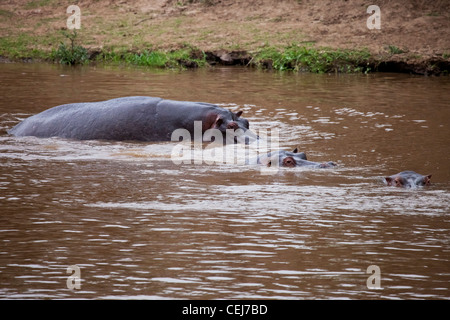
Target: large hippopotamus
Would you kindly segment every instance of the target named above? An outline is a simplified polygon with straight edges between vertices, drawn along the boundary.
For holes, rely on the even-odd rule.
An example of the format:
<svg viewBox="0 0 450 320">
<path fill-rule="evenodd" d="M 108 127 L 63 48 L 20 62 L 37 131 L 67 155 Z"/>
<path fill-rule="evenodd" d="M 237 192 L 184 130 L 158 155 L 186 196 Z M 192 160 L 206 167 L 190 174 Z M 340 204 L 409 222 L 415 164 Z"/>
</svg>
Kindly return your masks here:
<svg viewBox="0 0 450 320">
<path fill-rule="evenodd" d="M 430 185 L 430 182 L 432 175 L 422 175 L 417 173 L 413 171 L 404 171 L 397 174 L 384 178 L 386 184 L 389 186 L 412 188 Z"/>
<path fill-rule="evenodd" d="M 240 129 L 240 133 L 245 132 L 249 139 L 256 139 L 255 135 L 248 131 L 249 123 L 246 119 L 241 118 L 242 111 L 234 113 L 216 105 L 207 103 L 166 100 L 161 98 L 140 96 L 132 96 L 96 102 L 66 104 L 54 107 L 32 116 L 26 119 L 7 132 L 15 136 L 57 137 L 84 140 L 111 140 L 122 141 L 126 140 L 147 141 L 170 141 L 173 132 L 177 129 L 186 129 L 189 133 L 194 134 L 194 121 L 201 121 L 201 134 L 210 129 L 218 129 L 224 136 L 227 131 Z"/>
<path fill-rule="evenodd" d="M 301 167 L 324 168 L 331 168 L 337 165 L 333 162 L 324 162 L 322 163 L 318 162 L 308 161 L 305 152 L 298 152 L 298 148 L 295 148 L 292 152 L 281 150 L 271 152 L 258 157 L 247 163 L 252 164 L 258 164 L 268 166 L 276 165 L 272 162 L 278 161 L 278 166 L 283 167 Z"/>
</svg>

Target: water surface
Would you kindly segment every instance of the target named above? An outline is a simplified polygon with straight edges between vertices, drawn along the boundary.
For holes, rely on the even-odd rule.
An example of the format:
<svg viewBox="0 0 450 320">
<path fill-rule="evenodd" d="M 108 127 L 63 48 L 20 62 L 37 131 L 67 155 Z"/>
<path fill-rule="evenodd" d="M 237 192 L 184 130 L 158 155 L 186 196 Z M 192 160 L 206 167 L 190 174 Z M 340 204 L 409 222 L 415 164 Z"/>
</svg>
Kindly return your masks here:
<svg viewBox="0 0 450 320">
<path fill-rule="evenodd" d="M 274 73 L 238 68 L 218 68 L 195 71 L 160 71 L 114 67 L 67 68 L 42 64 L 0 64 L 0 298 L 43 298 L 258 299 L 449 299 L 450 263 L 449 211 L 450 169 L 449 153 L 450 79 L 391 74 L 359 75 L 325 75 Z M 263 175 L 258 167 L 235 164 L 174 164 L 170 159 L 173 143 L 145 143 L 66 140 L 10 137 L 5 131 L 23 119 L 58 104 L 102 100 L 131 95 L 159 96 L 163 98 L 217 103 L 234 111 L 243 110 L 253 129 L 276 128 L 280 130 L 280 147 L 288 149 L 299 147 L 312 161 L 335 161 L 339 166 L 333 170 L 281 169 L 276 175 Z M 413 170 L 423 174 L 433 174 L 431 187 L 417 189 L 399 189 L 385 187 L 381 178 L 405 170 Z M 368 288 L 366 270 L 373 264 L 381 270 L 381 290 Z M 80 267 L 81 289 L 67 289 L 67 266 Z"/>
</svg>

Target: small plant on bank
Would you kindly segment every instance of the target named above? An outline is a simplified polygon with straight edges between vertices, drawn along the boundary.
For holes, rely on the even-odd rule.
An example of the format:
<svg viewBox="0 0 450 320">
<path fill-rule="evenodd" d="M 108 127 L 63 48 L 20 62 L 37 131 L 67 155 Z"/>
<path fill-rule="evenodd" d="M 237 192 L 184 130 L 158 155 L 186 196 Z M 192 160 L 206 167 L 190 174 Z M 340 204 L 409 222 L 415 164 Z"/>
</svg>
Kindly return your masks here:
<svg viewBox="0 0 450 320">
<path fill-rule="evenodd" d="M 387 49 L 388 49 L 389 53 L 394 54 L 400 54 L 405 53 L 405 51 L 401 49 L 396 46 L 393 45 L 389 45 Z"/>
<path fill-rule="evenodd" d="M 186 3 L 192 4 L 193 3 L 200 3 L 207 6 L 211 6 L 215 5 L 215 0 L 188 0 L 186 1 L 178 1 L 177 4 L 182 4 L 182 5 Z"/>
<path fill-rule="evenodd" d="M 76 31 L 68 32 L 64 29 L 63 34 L 70 42 L 70 45 L 67 46 L 64 42 L 61 42 L 59 48 L 52 52 L 53 59 L 58 61 L 59 63 L 64 64 L 70 65 L 83 64 L 89 61 L 89 57 L 87 49 L 79 45 L 76 45 L 75 42 L 77 39 L 78 35 Z"/>
</svg>

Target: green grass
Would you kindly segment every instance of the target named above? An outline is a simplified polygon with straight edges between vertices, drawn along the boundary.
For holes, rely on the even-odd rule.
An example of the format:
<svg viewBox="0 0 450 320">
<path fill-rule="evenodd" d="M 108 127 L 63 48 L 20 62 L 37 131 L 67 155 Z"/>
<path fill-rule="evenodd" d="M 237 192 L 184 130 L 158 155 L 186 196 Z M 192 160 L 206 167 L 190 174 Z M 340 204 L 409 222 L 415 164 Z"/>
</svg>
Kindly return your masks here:
<svg viewBox="0 0 450 320">
<path fill-rule="evenodd" d="M 35 9 L 40 7 L 49 5 L 52 1 L 53 0 L 32 0 L 34 1 L 30 1 L 25 5 L 25 9 Z"/>
<path fill-rule="evenodd" d="M 400 54 L 405 53 L 405 51 L 393 45 L 389 45 L 387 48 L 389 52 L 389 53 L 394 54 Z"/>
<path fill-rule="evenodd" d="M 51 58 L 61 64 L 73 65 L 80 64 L 84 64 L 89 61 L 87 49 L 79 45 L 75 45 L 71 46 L 62 42 L 57 50 L 52 51 Z"/>
<path fill-rule="evenodd" d="M 64 31 L 63 34 L 67 40 L 71 43 L 67 46 L 65 42 L 61 42 L 57 50 L 52 50 L 51 57 L 52 59 L 57 61 L 61 64 L 73 65 L 80 64 L 84 64 L 88 62 L 89 58 L 87 49 L 80 45 L 76 44 L 78 36 L 76 30 L 71 31 L 73 32 Z"/>
<path fill-rule="evenodd" d="M 370 53 L 366 50 L 350 50 L 323 48 L 315 48 L 311 46 L 301 46 L 294 44 L 280 50 L 273 47 L 265 47 L 255 54 L 253 62 L 256 66 L 260 66 L 270 68 L 281 71 L 287 70 L 318 73 L 327 73 L 332 72 L 351 73 L 366 72 L 370 71 L 369 65 Z"/>
<path fill-rule="evenodd" d="M 50 53 L 38 49 L 38 40 L 27 33 L 21 33 L 16 36 L 12 37 L 0 37 L 0 55 L 3 56 L 14 59 L 32 58 L 37 59 L 44 59 L 48 57 Z"/>
<path fill-rule="evenodd" d="M 155 51 L 145 51 L 139 54 L 133 53 L 128 53 L 122 56 L 125 63 L 141 66 L 156 67 L 161 68 L 165 67 L 168 60 L 167 55 L 161 52 Z"/>
<path fill-rule="evenodd" d="M 0 10 L 0 17 L 5 18 L 9 18 L 13 16 L 14 14 L 13 12 L 1 9 Z"/>
<path fill-rule="evenodd" d="M 103 51 L 97 58 L 97 62 L 112 63 L 123 63 L 132 65 L 152 67 L 155 68 L 189 68 L 202 67 L 206 65 L 206 55 L 200 50 L 192 46 L 185 45 L 180 49 L 170 51 L 150 50 L 145 50 L 139 53 L 126 51 L 125 49 L 121 49 L 115 50 L 114 48 L 110 48 L 110 50 Z"/>
<path fill-rule="evenodd" d="M 179 0 L 175 5 L 179 6 L 183 6 L 187 4 L 198 3 L 200 3 L 207 6 L 212 6 L 216 4 L 216 0 Z"/>
<path fill-rule="evenodd" d="M 281 71 L 290 70 L 297 72 L 328 73 L 334 72 L 343 73 L 354 73 L 369 72 L 371 56 L 368 50 L 349 50 L 325 48 L 317 48 L 311 43 L 300 43 L 289 45 L 285 47 L 277 47 L 266 45 L 254 53 L 250 65 L 262 68 L 272 69 Z M 13 59 L 33 58 L 47 60 L 70 65 L 90 63 L 93 59 L 90 55 L 83 40 L 86 36 L 79 36 L 74 32 L 63 31 L 62 35 L 58 32 L 43 39 L 24 33 L 14 36 L 0 38 L 0 55 Z M 178 69 L 202 67 L 207 66 L 206 54 L 196 47 L 186 43 L 177 45 L 177 49 L 167 50 L 158 50 L 153 48 L 140 37 L 136 36 L 133 46 L 106 46 L 94 56 L 97 63 L 111 64 L 124 64 L 157 68 L 171 68 Z M 238 44 L 232 50 L 241 49 Z M 53 47 L 49 51 L 48 44 Z"/>
</svg>

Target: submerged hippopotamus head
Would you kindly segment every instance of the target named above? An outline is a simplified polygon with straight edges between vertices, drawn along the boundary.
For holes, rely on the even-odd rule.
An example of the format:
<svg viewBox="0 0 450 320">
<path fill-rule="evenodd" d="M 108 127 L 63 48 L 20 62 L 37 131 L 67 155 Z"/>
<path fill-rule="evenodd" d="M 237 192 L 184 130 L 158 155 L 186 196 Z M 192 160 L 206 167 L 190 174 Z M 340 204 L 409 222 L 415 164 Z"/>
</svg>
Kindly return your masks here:
<svg viewBox="0 0 450 320">
<path fill-rule="evenodd" d="M 299 152 L 296 147 L 292 152 L 281 150 L 269 153 L 265 155 L 258 157 L 257 162 L 259 164 L 270 166 L 277 165 L 273 163 L 277 160 L 280 167 L 304 167 L 325 168 L 329 168 L 337 165 L 333 162 L 323 162 L 323 163 L 308 161 L 305 152 Z"/>
<path fill-rule="evenodd" d="M 221 110 L 217 109 L 208 113 L 207 113 L 203 120 L 202 126 L 203 126 L 202 131 L 205 132 L 209 129 L 215 129 L 219 130 L 222 134 L 225 143 L 234 143 L 238 142 L 247 143 L 257 140 L 258 136 L 249 130 L 249 123 L 247 119 L 241 118 L 243 111 L 234 112 L 227 110 L 223 109 Z"/>
<path fill-rule="evenodd" d="M 422 175 L 417 173 L 413 171 L 404 171 L 397 174 L 384 178 L 385 182 L 386 182 L 387 186 L 393 186 L 398 187 L 413 188 L 422 186 L 426 186 L 430 185 L 431 175 Z"/>
</svg>

